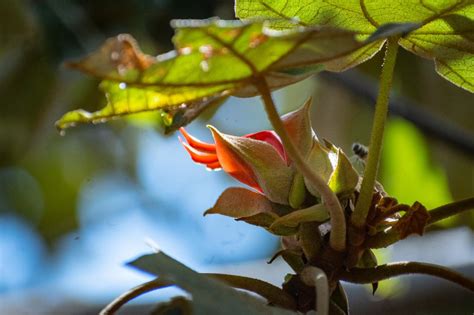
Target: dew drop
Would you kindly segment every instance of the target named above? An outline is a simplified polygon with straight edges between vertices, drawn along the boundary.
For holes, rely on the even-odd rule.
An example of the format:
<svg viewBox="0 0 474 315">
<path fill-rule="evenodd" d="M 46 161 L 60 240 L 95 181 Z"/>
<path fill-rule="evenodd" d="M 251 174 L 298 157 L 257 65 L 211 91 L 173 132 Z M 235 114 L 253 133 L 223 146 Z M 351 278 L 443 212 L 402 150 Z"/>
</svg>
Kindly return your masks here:
<svg viewBox="0 0 474 315">
<path fill-rule="evenodd" d="M 192 47 L 184 47 L 180 49 L 179 48 L 179 53 L 182 55 L 189 55 L 192 51 Z"/>
<path fill-rule="evenodd" d="M 204 60 L 200 62 L 200 66 L 201 68 L 204 72 L 208 72 L 209 70 L 209 63 L 205 60 Z"/>
<path fill-rule="evenodd" d="M 122 81 L 119 85 L 119 88 L 123 90 L 127 88 L 127 84 L 123 82 Z"/>
</svg>

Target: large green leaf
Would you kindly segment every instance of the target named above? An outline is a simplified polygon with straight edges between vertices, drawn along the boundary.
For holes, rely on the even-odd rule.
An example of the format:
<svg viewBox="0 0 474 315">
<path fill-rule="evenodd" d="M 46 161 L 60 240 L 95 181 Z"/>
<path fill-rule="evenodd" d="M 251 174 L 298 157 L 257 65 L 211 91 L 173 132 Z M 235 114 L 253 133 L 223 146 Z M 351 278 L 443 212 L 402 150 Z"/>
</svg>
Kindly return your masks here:
<svg viewBox="0 0 474 315">
<path fill-rule="evenodd" d="M 296 1 L 286 0 L 263 0 L 259 1 L 247 0 L 236 0 L 236 15 L 243 20 L 257 18 L 285 19 L 274 24 L 276 28 L 292 28 L 295 20 L 304 26 L 323 25 L 346 29 L 357 33 L 359 38 L 364 39 L 380 28 L 385 28 L 388 23 L 409 23 L 407 28 L 398 26 L 400 34 L 411 31 L 408 35 L 402 37 L 399 42 L 402 47 L 422 57 L 435 60 L 436 72 L 453 83 L 469 91 L 474 92 L 474 77 L 472 70 L 474 66 L 474 0 L 395 0 L 391 1 L 371 0 L 303 0 Z M 350 62 L 340 65 L 340 70 L 354 66 L 368 59 L 379 50 L 384 40 L 380 38 L 346 57 Z M 395 35 L 392 31 L 384 35 Z"/>
<path fill-rule="evenodd" d="M 245 97 L 256 95 L 255 80 L 261 80 L 264 76 L 272 89 L 282 87 L 300 80 L 317 71 L 322 70 L 321 64 L 330 69 L 347 55 L 363 45 L 355 39 L 352 32 L 328 27 L 316 28 L 296 28 L 290 31 L 277 31 L 269 29 L 263 21 L 244 22 L 213 19 L 200 21 L 175 21 L 173 25 L 177 30 L 174 40 L 176 50 L 154 57 L 143 54 L 138 47 L 134 39 L 129 35 L 121 35 L 110 39 L 97 51 L 77 62 L 68 64 L 74 68 L 103 80 L 101 87 L 107 98 L 107 106 L 94 113 L 78 110 L 67 113 L 57 123 L 58 128 L 63 129 L 77 123 L 100 122 L 123 115 L 154 110 L 168 110 L 173 115 L 178 110 L 187 111 L 197 107 L 201 109 L 207 105 L 229 95 Z M 187 123 L 190 119 L 182 122 Z"/>
</svg>

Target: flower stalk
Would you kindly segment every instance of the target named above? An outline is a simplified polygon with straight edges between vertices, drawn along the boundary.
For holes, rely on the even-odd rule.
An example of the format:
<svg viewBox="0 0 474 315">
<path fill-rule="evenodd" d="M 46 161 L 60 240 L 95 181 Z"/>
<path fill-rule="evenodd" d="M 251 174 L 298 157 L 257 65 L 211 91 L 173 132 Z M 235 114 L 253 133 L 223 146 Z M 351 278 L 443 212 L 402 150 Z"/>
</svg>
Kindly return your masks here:
<svg viewBox="0 0 474 315">
<path fill-rule="evenodd" d="M 345 250 L 346 246 L 346 223 L 343 210 L 337 197 L 324 180 L 316 173 L 311 169 L 295 146 L 283 124 L 277 110 L 267 83 L 264 77 L 260 77 L 255 80 L 254 84 L 260 93 L 264 104 L 265 110 L 273 128 L 280 138 L 289 156 L 298 170 L 317 190 L 322 197 L 322 201 L 330 214 L 331 230 L 330 239 L 329 243 L 332 249 L 341 252 Z"/>
<path fill-rule="evenodd" d="M 376 102 L 374 120 L 370 140 L 368 156 L 358 201 L 351 217 L 351 222 L 355 227 L 360 228 L 364 227 L 372 198 L 373 191 L 378 169 L 382 146 L 385 124 L 388 111 L 389 99 L 392 83 L 393 75 L 398 49 L 398 37 L 392 37 L 387 40 L 385 58 L 380 79 L 379 93 Z"/>
</svg>

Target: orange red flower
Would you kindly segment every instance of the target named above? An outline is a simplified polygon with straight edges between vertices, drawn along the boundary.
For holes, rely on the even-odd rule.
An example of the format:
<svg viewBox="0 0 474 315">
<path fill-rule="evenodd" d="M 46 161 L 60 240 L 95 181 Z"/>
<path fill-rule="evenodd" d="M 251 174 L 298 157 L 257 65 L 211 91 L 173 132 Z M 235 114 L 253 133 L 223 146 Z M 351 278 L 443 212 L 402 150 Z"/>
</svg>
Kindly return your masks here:
<svg viewBox="0 0 474 315">
<path fill-rule="evenodd" d="M 251 166 L 242 159 L 235 150 L 229 147 L 228 142 L 221 137 L 216 130 L 212 128 L 215 143 L 206 143 L 190 135 L 183 127 L 179 129 L 186 142 L 180 138 L 181 143 L 190 155 L 194 162 L 205 165 L 209 169 L 222 169 L 230 175 L 241 182 L 262 192 L 262 189 L 258 183 L 258 179 Z M 266 130 L 242 136 L 241 138 L 251 139 L 271 145 L 286 165 L 290 164 L 288 158 L 281 141 L 274 131 Z"/>
</svg>

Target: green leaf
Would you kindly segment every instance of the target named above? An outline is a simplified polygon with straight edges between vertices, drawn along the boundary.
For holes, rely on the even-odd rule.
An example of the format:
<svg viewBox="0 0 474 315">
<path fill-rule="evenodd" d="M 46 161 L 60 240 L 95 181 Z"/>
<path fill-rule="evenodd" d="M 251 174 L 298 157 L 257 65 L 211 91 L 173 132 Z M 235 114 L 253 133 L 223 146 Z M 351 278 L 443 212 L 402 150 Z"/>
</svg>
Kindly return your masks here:
<svg viewBox="0 0 474 315">
<path fill-rule="evenodd" d="M 297 28 L 291 31 L 279 32 L 268 29 L 263 21 L 255 21 L 246 23 L 212 19 L 199 21 L 174 21 L 173 25 L 177 30 L 174 40 L 176 50 L 154 57 L 143 54 L 131 36 L 123 34 L 107 40 L 100 49 L 80 61 L 68 64 L 69 66 L 103 80 L 101 88 L 107 97 L 107 105 L 102 110 L 92 113 L 79 110 L 68 113 L 57 122 L 57 128 L 64 129 L 77 123 L 100 122 L 120 116 L 139 112 L 164 109 L 171 110 L 178 108 L 191 109 L 196 106 L 205 107 L 207 102 L 214 102 L 218 98 L 230 95 L 246 97 L 258 94 L 252 82 L 258 77 L 265 77 L 271 88 L 275 89 L 297 82 L 322 69 L 319 65 L 327 66 L 363 45 L 354 38 L 354 33 L 331 28 Z"/>
<path fill-rule="evenodd" d="M 232 187 L 225 190 L 218 199 L 215 205 L 211 208 L 205 211 L 204 215 L 211 214 L 219 214 L 235 218 L 249 217 L 261 213 L 270 213 L 273 211 L 271 202 L 262 194 L 243 188 Z"/>
<path fill-rule="evenodd" d="M 358 34 L 358 39 L 366 39 L 372 34 L 372 39 L 379 39 L 362 48 L 350 55 L 346 56 L 347 63 L 339 64 L 339 71 L 355 66 L 372 57 L 381 47 L 384 41 L 383 37 L 401 34 L 400 45 L 409 51 L 422 57 L 434 60 L 436 71 L 447 80 L 469 91 L 474 93 L 474 76 L 472 72 L 474 65 L 474 2 L 470 0 L 424 0 L 394 0 L 389 2 L 378 0 L 369 1 L 349 0 L 306 0 L 296 1 L 282 0 L 270 1 L 236 0 L 236 14 L 240 19 L 267 18 L 282 20 L 274 23 L 273 27 L 280 29 L 293 28 L 294 21 L 299 21 L 300 25 L 308 26 L 321 25 L 335 27 L 352 31 Z M 408 35 L 402 36 L 409 31 Z"/>
<path fill-rule="evenodd" d="M 260 314 L 264 313 L 268 314 L 283 315 L 296 314 L 293 312 L 278 308 L 269 307 L 265 305 L 260 301 L 253 297 L 235 290 L 216 280 L 198 273 L 194 271 L 161 252 L 160 253 L 145 255 L 127 264 L 128 265 L 156 276 L 164 277 L 170 280 L 178 286 L 188 292 L 193 296 L 193 301 L 192 306 L 194 314 L 202 315 L 207 314 L 227 314 L 231 315 L 250 314 Z"/>
<path fill-rule="evenodd" d="M 338 148 L 328 141 L 323 139 L 324 144 L 317 141 L 314 142 L 313 147 L 307 158 L 309 164 L 328 184 L 331 189 L 338 195 L 343 197 L 351 194 L 354 190 L 359 180 L 359 175 L 352 165 L 352 164 L 342 150 Z M 315 196 L 319 196 L 317 190 L 313 188 L 309 182 L 305 180 L 306 188 Z"/>
<path fill-rule="evenodd" d="M 329 215 L 325 207 L 321 204 L 317 204 L 305 209 L 295 211 L 290 213 L 275 220 L 269 228 L 270 231 L 279 235 L 289 235 L 287 234 L 281 234 L 290 228 L 289 230 L 291 232 L 293 227 L 296 232 L 298 227 L 301 223 L 308 222 L 323 222 L 329 219 Z"/>
<path fill-rule="evenodd" d="M 366 40 L 372 33 L 376 31 L 378 26 L 372 24 L 365 16 L 359 0 L 333 0 L 329 1 L 321 0 L 303 0 L 299 1 L 281 0 L 272 1 L 268 0 L 257 1 L 251 0 L 236 0 L 236 16 L 243 20 L 260 18 L 277 20 L 271 26 L 278 29 L 289 29 L 294 28 L 295 21 L 304 26 L 311 26 L 320 25 L 349 30 L 358 35 L 358 39 L 362 40 Z M 378 40 L 355 50 L 334 62 L 325 65 L 327 70 L 336 71 L 343 71 L 353 67 L 369 59 L 380 50 L 383 44 L 383 40 Z"/>
<path fill-rule="evenodd" d="M 279 218 L 277 214 L 269 212 L 261 212 L 256 214 L 248 216 L 242 217 L 235 219 L 238 221 L 243 221 L 249 224 L 255 225 L 261 227 L 268 228 L 272 225 L 275 220 Z"/>
<path fill-rule="evenodd" d="M 304 201 L 306 196 L 306 188 L 303 175 L 300 173 L 296 173 L 293 179 L 290 190 L 289 195 L 289 205 L 294 209 L 296 209 L 300 207 Z"/>
<path fill-rule="evenodd" d="M 341 149 L 337 149 L 337 165 L 332 173 L 328 183 L 329 186 L 337 195 L 344 196 L 352 194 L 359 180 L 359 176 L 357 172 L 353 167 L 351 163 L 347 157 Z"/>
<path fill-rule="evenodd" d="M 335 166 L 333 161 L 337 161 L 336 153 L 329 150 L 322 144 L 318 141 L 314 141 L 313 146 L 307 158 L 307 163 L 327 182 L 331 176 L 332 173 Z M 305 179 L 305 184 L 308 190 L 315 196 L 319 197 L 319 193 L 316 189 L 312 187 L 311 183 Z"/>
</svg>

